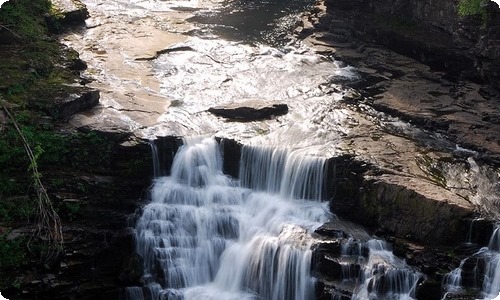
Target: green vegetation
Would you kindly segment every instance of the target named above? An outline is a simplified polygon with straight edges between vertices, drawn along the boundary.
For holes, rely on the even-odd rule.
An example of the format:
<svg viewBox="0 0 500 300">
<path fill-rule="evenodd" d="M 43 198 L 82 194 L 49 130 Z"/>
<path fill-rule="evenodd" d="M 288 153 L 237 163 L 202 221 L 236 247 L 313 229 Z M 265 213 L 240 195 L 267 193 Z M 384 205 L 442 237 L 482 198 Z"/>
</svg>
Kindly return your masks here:
<svg viewBox="0 0 500 300">
<path fill-rule="evenodd" d="M 7 235 L 0 235 L 0 268 L 12 268 L 17 267 L 23 264 L 26 256 L 26 251 L 25 247 L 27 240 L 21 237 L 13 239 L 7 239 Z"/>
<path fill-rule="evenodd" d="M 67 91 L 67 85 L 79 80 L 79 73 L 70 68 L 78 57 L 77 53 L 64 47 L 50 33 L 58 28 L 60 18 L 49 0 L 18 0 L 5 3 L 0 11 L 0 72 L 2 78 L 0 85 L 0 278 L 0 287 L 13 286 L 16 280 L 9 270 L 23 266 L 26 256 L 46 259 L 60 250 L 61 235 L 58 215 L 54 208 L 69 214 L 70 218 L 76 218 L 79 208 L 71 204 L 63 206 L 49 198 L 47 190 L 41 183 L 49 178 L 42 177 L 52 169 L 75 168 L 84 168 L 82 164 L 90 164 L 102 169 L 108 165 L 102 162 L 109 159 L 110 147 L 105 139 L 93 133 L 69 132 L 59 129 L 52 119 L 38 109 L 52 102 L 61 91 Z M 11 229 L 28 225 L 34 232 L 33 236 L 26 235 L 13 239 L 7 239 L 7 234 Z M 56 245 L 45 242 L 55 237 Z"/>
<path fill-rule="evenodd" d="M 483 24 L 485 24 L 487 20 L 487 12 L 485 8 L 486 3 L 490 0 L 460 0 L 459 4 L 458 5 L 458 12 L 459 16 L 463 17 L 468 16 L 480 16 L 483 22 Z"/>
<path fill-rule="evenodd" d="M 16 118 L 20 128 L 26 138 L 32 146 L 36 155 L 38 165 L 44 169 L 49 169 L 54 167 L 63 166 L 69 168 L 78 168 L 82 166 L 88 167 L 90 166 L 98 169 L 105 170 L 109 165 L 112 147 L 108 140 L 94 132 L 85 133 L 73 131 L 70 132 L 58 131 L 50 124 L 43 123 L 43 119 L 38 114 L 27 111 L 20 111 Z M 0 141 L 0 166 L 5 166 L 5 168 L 18 171 L 22 169 L 26 170 L 29 166 L 29 162 L 24 152 L 22 141 L 19 136 L 15 131 L 13 127 L 9 126 L 0 134 L 2 138 Z M 7 184 L 5 187 L 0 188 L 0 191 L 4 190 L 8 191 L 12 185 Z M 92 147 L 86 147 L 86 145 L 92 145 Z"/>
<path fill-rule="evenodd" d="M 55 38 L 51 36 L 47 19 L 53 28 L 58 16 L 52 16 L 53 10 L 49 0 L 18 0 L 5 3 L 0 11 L 0 60 L 0 74 L 5 74 L 0 83 L 0 93 L 7 101 L 17 104 L 24 108 L 36 101 L 47 101 L 51 100 L 50 96 L 64 83 L 72 83 L 78 80 L 78 74 L 68 68 L 78 57 L 77 53 L 60 45 Z"/>
<path fill-rule="evenodd" d="M 24 39 L 37 39 L 41 36 L 46 34 L 46 27 L 44 18 L 45 14 L 49 13 L 51 8 L 51 2 L 47 0 L 39 0 L 35 1 L 25 0 L 18 0 L 16 1 L 9 1 L 3 5 L 0 11 L 0 24 L 6 27 L 15 34 Z"/>
</svg>

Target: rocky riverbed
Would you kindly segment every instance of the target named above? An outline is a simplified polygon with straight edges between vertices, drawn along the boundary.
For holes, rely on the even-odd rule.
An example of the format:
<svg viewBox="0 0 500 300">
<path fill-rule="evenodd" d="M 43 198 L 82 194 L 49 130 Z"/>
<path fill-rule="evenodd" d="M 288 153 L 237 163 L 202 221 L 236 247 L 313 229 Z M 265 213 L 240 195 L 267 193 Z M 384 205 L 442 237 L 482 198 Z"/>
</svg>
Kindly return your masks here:
<svg viewBox="0 0 500 300">
<path fill-rule="evenodd" d="M 217 28 L 224 25 L 222 3 L 212 2 L 131 1 L 127 2 L 89 0 L 85 2 L 89 16 L 84 25 L 60 36 L 62 41 L 79 52 L 88 67 L 82 74 L 81 82 L 87 88 L 100 91 L 100 105 L 69 118 L 76 110 L 68 114 L 69 127 L 85 132 L 94 132 L 112 141 L 108 171 L 91 169 L 74 177 L 76 187 L 66 181 L 52 191 L 68 209 L 66 253 L 57 264 L 21 277 L 21 288 L 11 289 L 15 297 L 63 298 L 71 295 L 81 298 L 103 295 L 116 299 L 121 287 L 140 283 L 140 258 L 133 255 L 132 241 L 126 220 L 139 205 L 150 178 L 150 149 L 143 139 L 162 137 L 157 143 L 163 154 L 161 159 L 167 166 L 180 143 L 177 137 L 191 135 L 214 135 L 223 140 L 226 153 L 235 153 L 234 157 L 226 156 L 226 172 L 235 175 L 241 144 L 255 144 L 302 149 L 303 153 L 331 157 L 329 184 L 332 197 L 331 208 L 334 213 L 363 225 L 394 243 L 398 254 L 429 276 L 427 293 L 435 292 L 442 275 L 457 265 L 459 259 L 472 251 L 454 251 L 469 235 L 470 221 L 480 216 L 498 219 L 500 147 L 500 109 L 498 92 L 487 78 L 457 76 L 456 70 L 440 69 L 395 52 L 353 32 L 352 15 L 346 14 L 333 2 L 319 3 L 303 16 L 292 14 L 295 25 L 295 36 L 289 37 L 285 46 L 273 46 L 219 40 Z M 257 109 L 271 103 L 287 104 L 287 109 L 242 122 L 213 115 L 209 110 L 249 108 L 249 102 Z M 473 240 L 479 245 L 485 245 L 492 222 L 479 222 Z M 220 16 L 220 24 L 197 22 L 204 19 L 212 20 L 211 13 Z M 318 233 L 328 236 L 333 227 Z M 71 213 L 76 204 L 84 209 Z M 54 173 L 55 178 L 62 177 L 59 171 Z"/>
</svg>

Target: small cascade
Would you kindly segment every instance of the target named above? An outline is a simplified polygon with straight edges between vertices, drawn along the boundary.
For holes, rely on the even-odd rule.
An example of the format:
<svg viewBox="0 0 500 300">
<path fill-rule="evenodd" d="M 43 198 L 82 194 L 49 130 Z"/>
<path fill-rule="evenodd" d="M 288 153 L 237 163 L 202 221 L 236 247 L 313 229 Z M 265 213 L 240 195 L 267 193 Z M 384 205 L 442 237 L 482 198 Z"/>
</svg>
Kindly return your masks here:
<svg viewBox="0 0 500 300">
<path fill-rule="evenodd" d="M 488 300 L 498 297 L 500 293 L 500 225 L 498 223 L 491 236 L 488 246 L 482 248 L 471 256 L 465 259 L 461 262 L 459 267 L 453 270 L 444 277 L 443 282 L 443 289 L 444 293 L 442 299 L 447 299 L 452 295 L 460 295 L 470 291 L 476 291 L 477 295 L 476 298 Z"/>
<path fill-rule="evenodd" d="M 493 233 L 488 246 L 487 256 L 488 258 L 486 266 L 485 274 L 483 282 L 483 291 L 485 299 L 489 299 L 494 298 L 500 295 L 500 224 L 497 225 Z"/>
<path fill-rule="evenodd" d="M 341 267 L 342 275 L 342 283 L 345 284 L 350 285 L 354 288 L 355 286 L 359 285 L 361 274 L 362 276 L 361 266 L 366 263 L 365 255 L 366 257 L 367 249 L 364 243 L 352 237 L 349 237 L 348 240 L 341 245 L 341 255 L 339 261 Z"/>
<path fill-rule="evenodd" d="M 323 177 L 326 172 L 326 159 L 322 157 L 307 156 L 284 149 L 274 149 L 263 147 L 247 146 L 243 146 L 240 174 L 239 174 L 242 186 L 257 190 L 280 194 L 283 197 L 299 199 L 309 199 L 320 200 L 325 198 L 325 183 Z"/>
<path fill-rule="evenodd" d="M 444 290 L 446 291 L 444 295 L 443 294 L 443 299 L 447 298 L 448 294 L 453 294 L 462 293 L 462 270 L 464 265 L 466 261 L 464 260 L 463 260 L 460 265 L 460 266 L 444 276 L 443 279 L 442 285 Z"/>
<path fill-rule="evenodd" d="M 329 296 L 332 300 L 343 300 L 350 299 L 355 300 L 378 299 L 382 300 L 411 299 L 416 299 L 416 288 L 424 275 L 413 269 L 403 260 L 394 255 L 390 245 L 383 240 L 375 239 L 352 224 L 346 225 L 335 221 L 321 227 L 319 232 L 329 232 L 331 237 L 333 232 L 333 241 L 329 239 L 318 244 L 315 249 L 315 260 L 312 271 L 321 273 L 321 282 L 325 287 L 321 299 Z"/>
<path fill-rule="evenodd" d="M 405 262 L 394 255 L 389 245 L 385 241 L 373 239 L 364 244 L 368 251 L 368 256 L 361 275 L 361 285 L 357 287 L 353 296 L 354 300 L 371 299 L 415 299 L 416 288 L 418 282 L 422 275 L 409 268 Z"/>
<path fill-rule="evenodd" d="M 158 148 L 154 141 L 155 140 L 149 140 L 149 144 L 151 148 L 152 157 L 153 163 L 153 175 L 155 179 L 161 175 L 161 168 L 160 168 Z"/>
<path fill-rule="evenodd" d="M 246 147 L 242 149 L 240 174 L 246 174 L 241 183 L 222 174 L 222 155 L 215 139 L 195 139 L 186 140 L 175 156 L 170 176 L 155 178 L 153 187 L 151 203 L 145 206 L 142 215 L 136 225 L 136 241 L 137 251 L 144 261 L 144 287 L 128 287 L 126 299 L 258 299 L 291 300 L 314 299 L 314 280 L 310 275 L 312 232 L 331 217 L 326 202 L 302 200 L 308 198 L 319 199 L 323 192 L 323 175 L 326 160 L 299 156 L 284 150 L 274 157 L 269 157 L 270 149 Z M 271 170 L 253 162 L 264 161 L 276 169 Z M 256 178 L 266 179 L 256 184 Z M 267 172 L 275 172 L 271 179 Z M 259 191 L 247 189 L 257 187 Z"/>
</svg>

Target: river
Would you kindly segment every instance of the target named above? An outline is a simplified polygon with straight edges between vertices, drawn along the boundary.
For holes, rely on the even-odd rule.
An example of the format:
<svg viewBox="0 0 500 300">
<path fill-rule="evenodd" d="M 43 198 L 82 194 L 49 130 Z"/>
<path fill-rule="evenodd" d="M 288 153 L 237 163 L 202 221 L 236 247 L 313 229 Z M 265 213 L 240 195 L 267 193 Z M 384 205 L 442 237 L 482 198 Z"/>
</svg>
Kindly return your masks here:
<svg viewBox="0 0 500 300">
<path fill-rule="evenodd" d="M 363 231 L 353 230 L 330 212 L 324 190 L 327 159 L 342 154 L 355 154 L 368 161 L 402 174 L 425 174 L 415 159 L 430 145 L 440 151 L 455 149 L 456 145 L 440 136 L 376 111 L 366 105 L 352 105 L 343 99 L 356 99 L 355 92 L 343 83 L 357 81 L 361 75 L 359 71 L 298 41 L 290 34 L 300 19 L 300 14 L 314 5 L 311 1 L 169 1 L 139 0 L 108 1 L 86 0 L 91 16 L 85 30 L 65 35 L 63 40 L 78 51 L 90 66 L 85 75 L 93 80 L 87 85 L 101 89 L 101 104 L 91 112 L 75 116 L 70 122 L 77 127 L 84 126 L 99 130 L 133 132 L 136 137 L 154 139 L 159 136 L 184 136 L 184 144 L 175 156 L 170 176 L 154 178 L 151 203 L 144 207 L 135 228 L 137 252 L 144 260 L 143 286 L 127 287 L 124 298 L 132 299 L 316 299 L 317 281 L 311 272 L 315 245 L 324 242 L 313 232 L 325 222 L 340 222 L 346 230 L 341 240 L 343 244 L 337 263 L 343 267 L 343 274 L 329 291 L 334 299 L 394 299 L 416 299 L 416 286 L 425 276 L 394 255 L 390 244 Z M 233 122 L 213 115 L 207 110 L 215 106 L 243 103 L 250 100 L 265 103 L 287 103 L 290 112 L 282 116 L 248 122 Z M 231 178 L 222 173 L 223 154 L 214 137 L 226 138 L 244 143 L 240 160 L 239 178 Z"/>
</svg>

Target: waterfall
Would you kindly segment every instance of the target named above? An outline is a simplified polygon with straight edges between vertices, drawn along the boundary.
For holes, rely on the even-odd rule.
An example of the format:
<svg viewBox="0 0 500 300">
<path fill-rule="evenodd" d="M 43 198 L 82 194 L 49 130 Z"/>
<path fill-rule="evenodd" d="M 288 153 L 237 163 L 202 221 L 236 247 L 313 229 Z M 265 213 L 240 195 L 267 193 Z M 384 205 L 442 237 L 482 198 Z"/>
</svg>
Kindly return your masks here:
<svg viewBox="0 0 500 300">
<path fill-rule="evenodd" d="M 241 185 L 252 189 L 277 193 L 283 197 L 292 197 L 298 199 L 308 199 L 319 200 L 325 198 L 325 190 L 323 177 L 326 172 L 326 159 L 321 157 L 314 157 L 302 155 L 296 152 L 292 152 L 286 149 L 274 149 L 263 147 L 247 146 L 243 146 L 240 174 Z"/>
<path fill-rule="evenodd" d="M 127 299 L 251 299 L 298 300 L 314 298 L 314 281 L 310 274 L 312 231 L 330 218 L 326 202 L 308 201 L 303 199 L 319 199 L 323 194 L 323 176 L 326 163 L 325 159 L 297 155 L 288 151 L 273 151 L 258 147 L 243 147 L 240 165 L 241 183 L 224 175 L 222 171 L 222 156 L 218 145 L 214 139 L 189 138 L 175 156 L 170 176 L 156 178 L 153 185 L 151 203 L 145 206 L 142 215 L 136 225 L 136 243 L 137 251 L 144 261 L 144 288 L 132 287 L 127 289 Z"/>
<path fill-rule="evenodd" d="M 485 299 L 489 299 L 494 298 L 500 295 L 500 224 L 497 224 L 489 242 L 488 249 L 488 254 L 489 258 L 487 261 L 486 269 L 483 284 L 483 291 Z"/>
<path fill-rule="evenodd" d="M 159 158 L 158 148 L 154 141 L 155 140 L 149 140 L 149 144 L 151 148 L 152 157 L 153 167 L 153 174 L 154 178 L 156 178 L 160 176 L 161 172 L 161 170 Z"/>
<path fill-rule="evenodd" d="M 500 295 L 500 224 L 497 224 L 491 236 L 488 246 L 482 248 L 471 256 L 465 259 L 461 262 L 459 267 L 446 274 L 443 280 L 443 288 L 444 292 L 443 299 L 447 299 L 448 294 L 462 294 L 466 292 L 466 289 L 473 289 L 480 290 L 480 295 L 481 299 L 490 300 Z"/>
<path fill-rule="evenodd" d="M 415 299 L 417 283 L 422 276 L 420 273 L 416 272 L 409 268 L 405 262 L 394 255 L 390 246 L 384 241 L 376 239 L 372 239 L 361 245 L 347 248 L 349 255 L 362 255 L 366 250 L 368 254 L 366 261 L 358 259 L 358 263 L 362 263 L 360 280 L 361 284 L 356 287 L 352 300 L 375 299 Z"/>
</svg>

